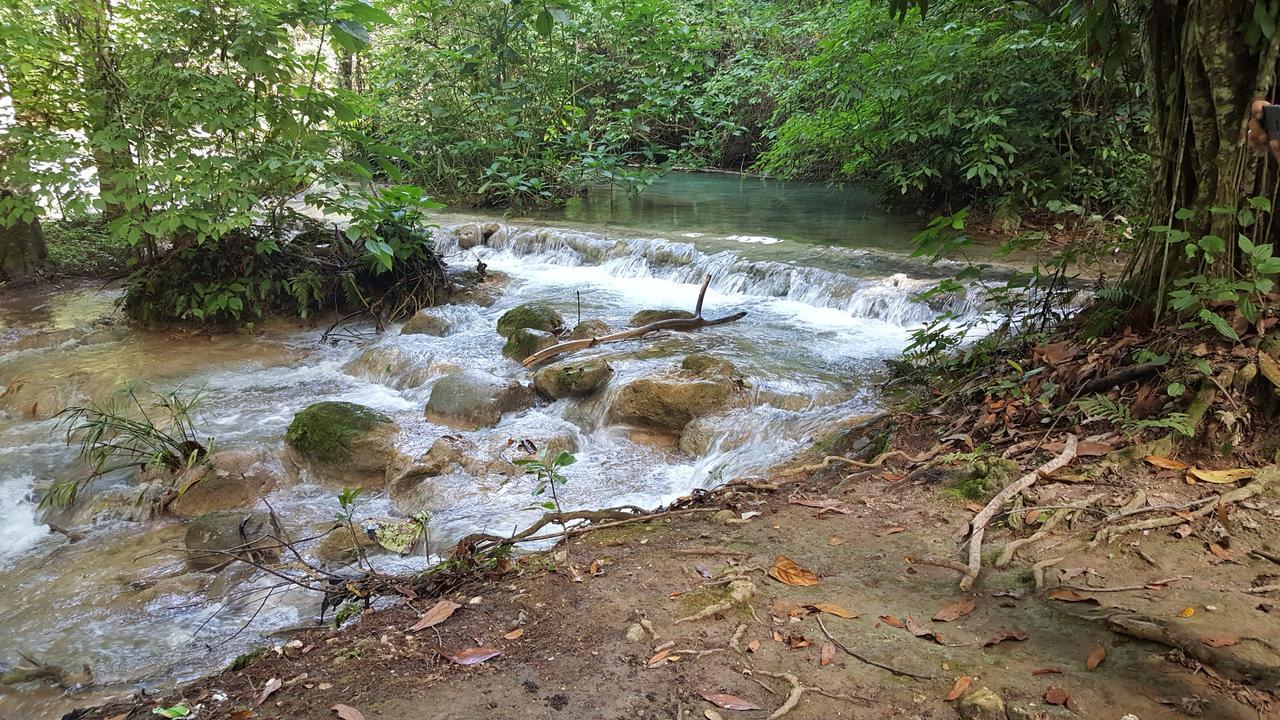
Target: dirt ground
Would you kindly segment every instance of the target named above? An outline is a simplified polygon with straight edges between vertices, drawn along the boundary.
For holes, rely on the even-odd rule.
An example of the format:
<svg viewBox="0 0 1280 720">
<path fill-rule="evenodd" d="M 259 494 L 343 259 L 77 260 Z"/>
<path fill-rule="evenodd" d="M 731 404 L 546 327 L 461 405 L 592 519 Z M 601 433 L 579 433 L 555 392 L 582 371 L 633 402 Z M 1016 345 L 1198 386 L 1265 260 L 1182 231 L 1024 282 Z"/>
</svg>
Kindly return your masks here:
<svg viewBox="0 0 1280 720">
<path fill-rule="evenodd" d="M 1194 717 L 1233 720 L 1280 717 L 1275 672 L 1243 684 L 1239 666 L 1280 667 L 1280 593 L 1246 592 L 1280 577 L 1280 518 L 1277 490 L 1191 524 L 1129 536 L 1090 549 L 1098 518 L 1144 488 L 1150 504 L 1179 503 L 1222 489 L 1170 480 L 1167 473 L 1139 465 L 1083 482 L 1072 472 L 1038 482 L 1029 495 L 1039 507 L 1057 507 L 1096 493 L 1106 493 L 1099 513 L 1086 513 L 1025 550 L 1006 568 L 985 567 L 972 595 L 960 591 L 955 570 L 909 563 L 907 556 L 955 559 L 975 505 L 931 485 L 904 483 L 885 471 L 835 490 L 838 472 L 762 490 L 740 485 L 714 495 L 711 502 L 749 520 L 729 523 L 709 509 L 593 532 L 521 561 L 519 571 L 450 596 L 462 607 L 432 629 L 407 631 L 438 598 L 423 598 L 365 614 L 341 630 L 313 629 L 250 663 L 170 693 L 88 711 L 78 717 L 140 720 L 183 699 L 202 718 L 335 718 L 482 718 L 755 719 L 778 717 L 793 690 L 788 673 L 805 689 L 785 717 L 794 718 L 1066 718 L 1155 720 Z M 1219 654 L 1212 668 L 1180 651 L 1108 630 L 1107 616 L 1148 615 Z M 766 575 L 780 554 L 817 575 L 817 584 L 796 587 Z M 725 577 L 747 578 L 732 587 L 751 598 L 700 620 L 678 621 L 730 596 Z M 502 654 L 466 667 L 446 659 L 476 646 L 499 650 Z M 1006 711 L 983 709 L 963 699 L 985 687 L 1001 697 Z M 729 694 L 759 709 L 731 711 L 703 698 L 712 693 Z M 993 557 L 1012 533 L 993 526 L 986 545 Z M 1045 592 L 1034 591 L 1032 565 L 1046 559 Z M 932 619 L 945 608 L 960 616 L 950 622 Z"/>
</svg>

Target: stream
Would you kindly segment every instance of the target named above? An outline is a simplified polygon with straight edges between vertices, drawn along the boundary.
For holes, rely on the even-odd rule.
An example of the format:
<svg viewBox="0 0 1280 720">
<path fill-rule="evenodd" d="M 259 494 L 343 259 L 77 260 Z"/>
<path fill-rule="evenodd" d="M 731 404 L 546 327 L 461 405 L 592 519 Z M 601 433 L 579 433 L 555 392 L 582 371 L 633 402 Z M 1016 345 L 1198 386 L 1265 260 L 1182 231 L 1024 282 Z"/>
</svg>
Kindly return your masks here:
<svg viewBox="0 0 1280 720">
<path fill-rule="evenodd" d="M 296 412 L 319 400 L 358 402 L 393 416 L 403 430 L 396 444 L 409 457 L 421 454 L 450 429 L 426 422 L 422 411 L 436 380 L 463 367 L 527 381 L 529 371 L 502 356 L 494 322 L 505 311 L 523 302 L 546 301 L 572 325 L 580 317 L 622 328 L 636 311 L 651 308 L 692 309 L 703 275 L 713 276 L 704 311 L 709 318 L 745 310 L 748 316 L 735 324 L 591 349 L 574 357 L 606 356 L 616 372 L 608 387 L 587 398 L 562 400 L 503 417 L 498 426 L 462 434 L 498 455 L 515 440 L 570 435 L 578 448 L 561 496 L 567 507 L 654 506 L 768 466 L 820 436 L 834 421 L 873 409 L 884 360 L 902 352 L 912 329 L 943 312 L 974 313 L 961 297 L 926 305 L 911 298 L 947 272 L 906 257 L 915 222 L 879 212 L 858 192 L 724 175 L 671 175 L 637 198 L 601 191 L 536 217 L 507 219 L 471 213 L 440 213 L 437 243 L 451 265 L 471 266 L 480 261 L 512 278 L 494 305 L 457 304 L 441 310 L 454 329 L 443 338 L 356 327 L 326 343 L 320 339 L 329 322 L 268 321 L 250 333 L 210 336 L 141 331 L 126 325 L 114 306 L 120 291 L 85 287 L 0 298 L 0 638 L 0 670 L 14 665 L 20 652 L 69 669 L 90 665 L 96 682 L 89 690 L 70 693 L 33 684 L 0 689 L 0 717 L 51 718 L 107 696 L 172 685 L 215 670 L 255 646 L 281 643 L 271 632 L 315 621 L 319 598 L 303 591 L 277 594 L 258 610 L 267 579 L 239 565 L 214 573 L 192 573 L 179 552 L 184 524 L 170 517 L 138 522 L 129 512 L 135 484 L 129 471 L 105 475 L 57 520 L 84 537 L 76 543 L 48 529 L 38 498 L 52 482 L 84 471 L 53 417 L 62 407 L 108 401 L 126 387 L 203 393 L 196 427 L 220 448 L 282 448 L 284 431 Z M 625 382 L 671 366 L 696 351 L 734 362 L 749 383 L 750 403 L 715 419 L 718 431 L 700 454 L 688 455 L 670 440 L 607 422 L 609 404 Z M 433 551 L 476 529 L 505 534 L 532 521 L 529 477 L 472 476 L 461 472 L 437 479 L 429 528 Z M 287 528 L 302 532 L 326 528 L 338 508 L 336 492 L 304 480 L 267 498 Z M 387 498 L 367 493 L 358 506 L 357 517 L 388 517 L 400 514 Z M 392 571 L 426 568 L 431 557 L 384 557 L 377 562 Z M 502 223 L 484 245 L 460 249 L 458 240 L 490 222 Z"/>
</svg>

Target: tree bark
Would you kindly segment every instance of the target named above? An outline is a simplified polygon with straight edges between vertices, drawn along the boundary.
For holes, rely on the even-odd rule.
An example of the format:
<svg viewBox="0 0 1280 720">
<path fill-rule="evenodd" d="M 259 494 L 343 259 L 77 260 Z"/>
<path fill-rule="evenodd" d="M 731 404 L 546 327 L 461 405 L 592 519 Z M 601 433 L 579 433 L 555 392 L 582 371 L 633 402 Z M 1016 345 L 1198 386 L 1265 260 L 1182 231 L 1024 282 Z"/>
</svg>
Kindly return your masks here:
<svg viewBox="0 0 1280 720">
<path fill-rule="evenodd" d="M 28 222 L 20 221 L 9 227 L 0 227 L 0 281 L 18 280 L 31 275 L 48 257 L 42 230 L 38 218 Z M 0 201 L 6 201 L 15 196 L 12 190 L 0 189 Z"/>
</svg>

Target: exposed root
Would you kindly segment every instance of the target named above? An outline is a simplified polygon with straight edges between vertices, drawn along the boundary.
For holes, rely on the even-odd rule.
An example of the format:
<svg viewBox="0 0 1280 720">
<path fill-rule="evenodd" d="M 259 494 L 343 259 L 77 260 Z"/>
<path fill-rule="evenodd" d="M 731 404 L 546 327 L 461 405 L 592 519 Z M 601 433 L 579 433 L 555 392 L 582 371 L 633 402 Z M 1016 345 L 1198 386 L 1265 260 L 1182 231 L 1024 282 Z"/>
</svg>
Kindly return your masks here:
<svg viewBox="0 0 1280 720">
<path fill-rule="evenodd" d="M 1280 472 L 1278 466 L 1269 466 L 1258 471 L 1252 481 L 1246 486 L 1232 490 L 1217 497 L 1199 500 L 1191 505 L 1201 505 L 1195 510 L 1190 512 L 1192 519 L 1198 519 L 1214 513 L 1219 507 L 1249 499 L 1263 493 Z M 1184 515 L 1164 516 L 1113 527 L 1103 527 L 1094 537 L 1091 546 L 1096 546 L 1117 537 L 1135 532 L 1179 525 L 1188 521 Z M 1126 516 L 1124 513 L 1118 513 L 1113 519 Z"/>
<path fill-rule="evenodd" d="M 937 677 L 933 675 L 923 675 L 901 669 L 879 661 L 872 659 L 853 651 L 831 635 L 824 623 L 820 615 L 813 616 L 826 638 L 839 649 L 850 656 L 864 663 L 887 671 L 895 675 L 913 678 L 919 680 L 931 680 Z"/>
<path fill-rule="evenodd" d="M 22 660 L 28 663 L 30 667 L 20 666 L 0 674 L 0 686 L 14 685 L 43 680 L 52 682 L 65 689 L 90 685 L 93 681 L 92 671 L 87 664 L 82 666 L 81 674 L 72 673 L 59 666 L 44 663 L 22 653 L 18 653 Z"/>
<path fill-rule="evenodd" d="M 906 559 L 909 564 L 933 566 L 952 570 L 967 576 L 969 572 L 968 566 L 956 561 L 931 557 L 913 556 L 907 556 Z"/>
<path fill-rule="evenodd" d="M 768 716 L 768 720 L 775 720 L 784 716 L 797 706 L 806 688 L 800 681 L 796 675 L 789 673 L 774 673 L 762 670 L 752 670 L 751 672 L 773 678 L 785 680 L 791 685 L 791 689 L 785 701 L 772 713 Z"/>
<path fill-rule="evenodd" d="M 702 620 L 730 610 L 736 605 L 748 602 L 756 594 L 756 586 L 750 580 L 738 578 L 729 582 L 729 595 L 724 599 L 708 606 L 702 610 L 692 615 L 677 619 L 675 624 Z"/>
<path fill-rule="evenodd" d="M 1057 585 L 1046 590 L 1070 590 L 1095 593 L 1120 592 L 1126 592 L 1158 589 L 1158 586 L 1168 585 L 1184 579 L 1191 579 L 1191 575 L 1180 575 L 1147 583 L 1123 586 L 1101 587 L 1069 585 Z"/>
<path fill-rule="evenodd" d="M 1062 453 L 1008 486 L 997 494 L 971 522 L 972 533 L 970 539 L 968 565 L 968 570 L 960 583 L 961 591 L 970 591 L 981 570 L 981 555 L 983 538 L 987 524 L 1003 507 L 1005 503 L 1031 486 L 1041 478 L 1049 475 L 1065 466 L 1074 459 L 1077 447 L 1077 437 L 1070 433 L 1066 439 Z"/>
<path fill-rule="evenodd" d="M 736 652 L 742 653 L 743 649 L 741 645 L 741 640 L 747 629 L 747 625 L 740 623 L 736 628 L 734 633 L 729 641 L 728 646 Z"/>
<path fill-rule="evenodd" d="M 1176 649 L 1187 656 L 1212 667 L 1238 681 L 1249 683 L 1274 694 L 1280 691 L 1280 665 L 1261 663 L 1242 654 L 1237 654 L 1225 649 L 1212 648 L 1204 644 L 1198 637 L 1192 636 L 1162 618 L 1135 614 L 1120 614 L 1109 617 L 1106 621 L 1108 626 L 1113 632 L 1165 645 Z"/>
<path fill-rule="evenodd" d="M 1017 551 L 1046 537 L 1064 520 L 1072 514 L 1085 509 L 1101 498 L 1103 494 L 1096 494 L 1057 511 L 1033 534 L 1026 538 L 1012 540 L 1003 547 L 1000 554 L 994 564 L 998 567 L 1005 567 L 1011 562 Z"/>
<path fill-rule="evenodd" d="M 1046 570 L 1051 566 L 1062 561 L 1065 557 L 1057 557 L 1039 561 L 1032 566 L 1032 570 L 1035 588 L 1038 593 L 1044 588 L 1044 575 Z"/>
</svg>

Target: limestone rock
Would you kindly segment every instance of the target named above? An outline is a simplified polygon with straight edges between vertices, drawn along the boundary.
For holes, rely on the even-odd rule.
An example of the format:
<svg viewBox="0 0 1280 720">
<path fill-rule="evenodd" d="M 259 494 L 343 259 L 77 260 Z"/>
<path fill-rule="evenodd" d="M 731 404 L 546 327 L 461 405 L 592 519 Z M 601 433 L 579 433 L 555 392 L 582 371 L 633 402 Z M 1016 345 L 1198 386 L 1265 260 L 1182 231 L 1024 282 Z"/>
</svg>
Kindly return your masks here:
<svg viewBox="0 0 1280 720">
<path fill-rule="evenodd" d="M 737 367 L 730 361 L 707 354 L 701 353 L 696 353 L 685 357 L 681 363 L 681 368 L 699 375 L 718 375 L 730 378 L 741 377 Z"/>
<path fill-rule="evenodd" d="M 397 462 L 398 454 L 394 442 L 400 431 L 399 426 L 389 417 L 372 409 L 355 403 L 327 401 L 310 405 L 295 416 L 286 433 L 286 443 L 299 463 L 308 467 L 320 482 L 336 487 L 358 487 L 380 491 L 384 485 L 387 469 Z"/>
<path fill-rule="evenodd" d="M 957 713 L 962 720 L 1006 720 L 1006 711 L 1003 699 L 987 687 L 983 687 L 963 697 L 956 706 Z"/>
<path fill-rule="evenodd" d="M 587 361 L 563 363 L 542 368 L 533 374 L 533 386 L 544 396 L 554 399 L 587 396 L 608 382 L 614 371 L 604 359 L 592 359 Z"/>
<path fill-rule="evenodd" d="M 497 323 L 497 332 L 504 337 L 508 337 L 518 329 L 527 328 L 553 333 L 561 332 L 565 325 L 563 318 L 557 311 L 547 305 L 540 303 L 526 303 L 510 309 L 500 317 Z"/>
<path fill-rule="evenodd" d="M 382 345 L 376 345 L 367 349 L 343 366 L 343 371 L 349 374 L 365 378 L 398 389 L 407 389 L 421 386 L 439 373 L 439 363 L 435 363 L 431 358 L 413 354 L 397 347 Z"/>
<path fill-rule="evenodd" d="M 441 378 L 433 388 L 425 410 L 427 419 L 434 422 L 460 428 L 472 430 L 497 424 L 504 413 L 526 409 L 534 404 L 534 393 L 532 389 L 516 381 L 503 379 L 478 370 L 466 370 Z"/>
<path fill-rule="evenodd" d="M 401 334 L 422 334 L 440 337 L 448 334 L 452 329 L 452 323 L 436 311 L 430 308 L 424 308 L 418 312 L 405 323 L 401 330 Z"/>
<path fill-rule="evenodd" d="M 214 511 L 249 507 L 257 503 L 260 498 L 285 481 L 287 474 L 283 463 L 273 454 L 265 450 L 232 449 L 216 452 L 196 465 L 182 472 L 175 483 L 179 494 L 168 506 L 169 512 L 182 517 L 193 517 Z"/>
<path fill-rule="evenodd" d="M 1009 702 L 1006 711 L 1008 720 L 1056 720 L 1076 717 L 1075 713 L 1064 707 L 1049 705 L 1043 702 L 1035 700 L 1021 700 Z"/>
<path fill-rule="evenodd" d="M 690 376 L 686 374 L 671 373 L 664 375 L 636 379 L 623 386 L 610 409 L 609 417 L 614 421 L 673 431 L 679 431 L 694 418 L 720 411 L 744 400 L 738 384 L 730 378 Z"/>
<path fill-rule="evenodd" d="M 450 272 L 451 287 L 450 302 L 473 304 L 488 308 L 495 304 L 510 281 L 510 277 L 503 272 L 489 270 L 482 273 L 473 268 L 456 272 Z"/>
<path fill-rule="evenodd" d="M 352 562 L 357 556 L 356 546 L 368 553 L 378 548 L 376 540 L 360 525 L 354 525 L 354 536 L 350 529 L 344 525 L 329 532 L 312 550 L 313 555 L 318 559 L 325 562 L 338 563 Z"/>
<path fill-rule="evenodd" d="M 690 319 L 694 318 L 694 313 L 685 310 L 675 309 L 646 309 L 638 312 L 630 318 L 629 324 L 633 327 L 638 327 L 662 320 L 673 319 Z"/>
<path fill-rule="evenodd" d="M 542 349 L 553 346 L 558 343 L 557 337 L 551 333 L 529 328 L 520 328 L 510 334 L 502 350 L 504 356 L 517 361 L 521 361 Z"/>
<path fill-rule="evenodd" d="M 254 556 L 278 556 L 277 542 L 268 537 L 276 532 L 272 526 L 269 514 L 261 511 L 219 511 L 203 514 L 193 519 L 188 526 L 184 540 L 185 547 L 189 551 L 188 562 L 197 570 L 208 570 L 222 565 L 231 559 L 227 552 L 236 552 L 238 557 L 247 558 Z"/>
<path fill-rule="evenodd" d="M 477 246 L 483 243 L 485 239 L 481 226 L 477 223 L 467 223 L 456 227 L 455 232 L 459 249 L 469 249 Z"/>
<path fill-rule="evenodd" d="M 580 322 L 567 334 L 566 339 L 584 339 L 596 337 L 600 337 L 610 334 L 612 331 L 608 324 L 601 320 L 595 319 L 588 319 Z"/>
<path fill-rule="evenodd" d="M 701 457 L 707 454 L 713 446 L 722 451 L 732 450 L 741 447 L 752 439 L 750 431 L 742 429 L 738 423 L 738 419 L 732 416 L 694 418 L 682 429 L 679 446 L 683 453 L 692 457 Z"/>
</svg>

